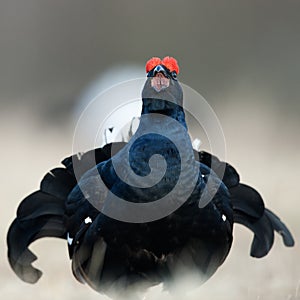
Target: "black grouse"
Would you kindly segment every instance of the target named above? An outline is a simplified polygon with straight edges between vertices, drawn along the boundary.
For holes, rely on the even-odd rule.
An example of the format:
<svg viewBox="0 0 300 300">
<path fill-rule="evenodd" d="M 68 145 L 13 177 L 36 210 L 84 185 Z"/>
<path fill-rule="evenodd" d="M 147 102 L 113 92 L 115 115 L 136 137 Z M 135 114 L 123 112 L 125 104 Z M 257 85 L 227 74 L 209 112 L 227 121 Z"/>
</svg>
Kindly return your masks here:
<svg viewBox="0 0 300 300">
<path fill-rule="evenodd" d="M 114 296 L 121 292 L 126 292 L 136 285 L 147 287 L 164 282 L 166 286 L 176 277 L 182 265 L 192 272 L 199 272 L 203 281 L 212 276 L 228 255 L 232 242 L 233 223 L 243 224 L 254 233 L 251 249 L 251 257 L 264 257 L 273 246 L 274 230 L 282 236 L 284 244 L 289 247 L 294 245 L 293 238 L 288 229 L 276 215 L 264 206 L 264 202 L 257 191 L 239 181 L 239 175 L 231 165 L 206 152 L 193 150 L 188 133 L 183 106 L 183 92 L 177 77 L 179 70 L 176 60 L 170 57 L 152 58 L 146 64 L 147 79 L 142 92 L 143 105 L 139 127 L 128 143 L 120 142 L 106 145 L 83 154 L 71 156 L 62 161 L 63 167 L 55 168 L 45 175 L 40 185 L 40 189 L 24 199 L 18 207 L 16 218 L 11 225 L 7 236 L 8 258 L 13 271 L 25 282 L 36 283 L 43 273 L 31 265 L 37 258 L 28 248 L 31 243 L 42 237 L 57 237 L 67 240 L 73 273 L 78 281 L 86 283 L 99 292 Z"/>
</svg>

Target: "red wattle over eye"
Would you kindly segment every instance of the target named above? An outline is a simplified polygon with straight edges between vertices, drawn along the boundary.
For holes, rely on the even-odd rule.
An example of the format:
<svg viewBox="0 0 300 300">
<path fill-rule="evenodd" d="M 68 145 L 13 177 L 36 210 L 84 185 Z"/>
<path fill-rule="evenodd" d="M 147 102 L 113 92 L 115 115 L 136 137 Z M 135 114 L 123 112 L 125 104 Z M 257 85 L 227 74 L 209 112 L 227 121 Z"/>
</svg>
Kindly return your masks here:
<svg viewBox="0 0 300 300">
<path fill-rule="evenodd" d="M 162 64 L 165 66 L 172 72 L 175 71 L 178 75 L 179 73 L 179 67 L 176 59 L 172 57 L 166 56 L 164 59 L 163 57 Z"/>
<path fill-rule="evenodd" d="M 168 68 L 171 72 L 175 71 L 178 75 L 179 73 L 179 67 L 176 59 L 172 57 L 168 56 L 165 56 L 162 61 L 159 57 L 153 57 L 149 60 L 147 61 L 146 66 L 146 73 L 147 73 L 157 66 L 161 64 Z"/>
<path fill-rule="evenodd" d="M 147 61 L 146 66 L 146 73 L 147 73 L 157 66 L 158 65 L 162 63 L 161 59 L 158 57 L 152 57 L 151 59 Z"/>
</svg>

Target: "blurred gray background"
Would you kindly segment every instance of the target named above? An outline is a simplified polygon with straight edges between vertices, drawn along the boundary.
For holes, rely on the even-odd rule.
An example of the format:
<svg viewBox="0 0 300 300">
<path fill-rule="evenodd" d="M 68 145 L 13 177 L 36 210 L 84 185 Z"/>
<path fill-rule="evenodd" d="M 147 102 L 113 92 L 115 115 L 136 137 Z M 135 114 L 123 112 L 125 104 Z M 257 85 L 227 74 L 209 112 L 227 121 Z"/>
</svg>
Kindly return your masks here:
<svg viewBox="0 0 300 300">
<path fill-rule="evenodd" d="M 38 188 L 39 182 L 46 171 L 58 165 L 62 158 L 70 154 L 72 150 L 72 140 L 75 123 L 74 111 L 83 92 L 97 78 L 117 66 L 130 64 L 143 66 L 150 57 L 170 55 L 178 59 L 181 69 L 180 80 L 202 94 L 215 111 L 223 127 L 227 146 L 227 160 L 237 168 L 243 181 L 256 187 L 263 196 L 268 206 L 278 213 L 290 227 L 297 241 L 299 237 L 299 204 L 300 154 L 299 150 L 300 108 L 299 89 L 300 59 L 300 2 L 295 0 L 277 1 L 264 0 L 190 1 L 147 1 L 129 0 L 125 1 L 75 0 L 1 0 L 0 5 L 0 86 L 1 182 L 0 269 L 0 293 L 2 299 L 83 299 L 106 299 L 76 282 L 72 277 L 65 242 L 47 239 L 37 242 L 32 248 L 39 256 L 38 266 L 43 269 L 45 274 L 38 284 L 33 286 L 22 283 L 11 271 L 6 260 L 5 236 L 18 204 L 24 196 Z M 189 295 L 188 299 L 300 299 L 300 258 L 298 242 L 293 249 L 285 249 L 277 236 L 274 248 L 266 258 L 259 260 L 251 259 L 248 254 L 252 235 L 246 230 L 237 225 L 233 249 L 226 263 L 209 282 Z M 156 287 L 146 295 L 146 299 L 170 299 Z"/>
</svg>

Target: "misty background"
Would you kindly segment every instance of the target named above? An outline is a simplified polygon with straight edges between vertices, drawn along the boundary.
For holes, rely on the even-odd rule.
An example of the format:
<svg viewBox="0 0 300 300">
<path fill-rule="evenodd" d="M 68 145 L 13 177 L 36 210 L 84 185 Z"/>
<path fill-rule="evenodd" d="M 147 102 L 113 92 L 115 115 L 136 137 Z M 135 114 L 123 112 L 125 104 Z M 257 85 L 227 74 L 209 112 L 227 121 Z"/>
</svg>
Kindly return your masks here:
<svg viewBox="0 0 300 300">
<path fill-rule="evenodd" d="M 25 196 L 37 189 L 44 174 L 72 152 L 72 141 L 80 100 L 88 88 L 100 77 L 110 73 L 111 69 L 129 65 L 140 70 L 148 59 L 154 56 L 173 56 L 178 60 L 180 68 L 179 80 L 196 90 L 209 102 L 220 120 L 225 136 L 228 162 L 234 165 L 240 174 L 242 181 L 255 187 L 262 195 L 267 206 L 276 212 L 292 231 L 296 240 L 296 246 L 291 249 L 284 248 L 278 235 L 272 250 L 267 257 L 259 260 L 249 257 L 249 252 L 252 235 L 245 229 L 239 226 L 235 227 L 233 248 L 225 263 L 208 282 L 188 295 L 186 299 L 279 299 L 300 299 L 299 204 L 300 154 L 299 150 L 300 108 L 299 90 L 300 58 L 300 1 L 257 0 L 197 1 L 147 1 L 129 0 L 125 1 L 73 0 L 1 0 L 0 5 L 0 107 L 1 163 L 0 182 L 1 186 L 0 259 L 0 293 L 2 299 L 83 299 L 107 299 L 77 282 L 72 276 L 65 241 L 46 239 L 37 242 L 31 247 L 39 258 L 35 264 L 45 272 L 39 283 L 33 286 L 23 283 L 11 271 L 6 258 L 6 232 L 15 215 L 18 204 Z M 156 287 L 147 293 L 146 299 L 174 299 Z"/>
</svg>

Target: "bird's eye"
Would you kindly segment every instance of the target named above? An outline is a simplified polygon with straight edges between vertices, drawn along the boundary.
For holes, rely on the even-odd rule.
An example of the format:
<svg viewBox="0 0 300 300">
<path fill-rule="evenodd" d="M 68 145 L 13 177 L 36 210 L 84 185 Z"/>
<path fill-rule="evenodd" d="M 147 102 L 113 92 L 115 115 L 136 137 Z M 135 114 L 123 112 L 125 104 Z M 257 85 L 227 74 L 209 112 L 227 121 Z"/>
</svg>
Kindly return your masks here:
<svg viewBox="0 0 300 300">
<path fill-rule="evenodd" d="M 172 70 L 171 75 L 174 80 L 177 80 L 177 73 L 174 71 L 173 72 Z"/>
<path fill-rule="evenodd" d="M 150 70 L 147 74 L 147 77 L 153 77 L 154 76 L 153 71 L 152 69 L 151 72 Z"/>
</svg>

